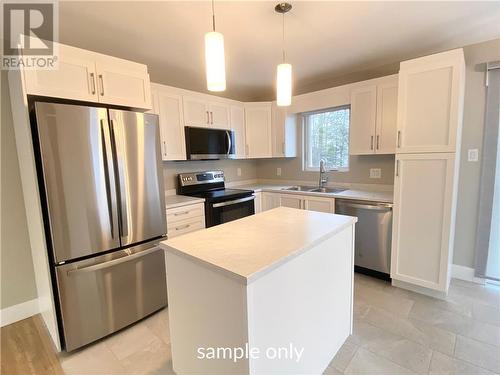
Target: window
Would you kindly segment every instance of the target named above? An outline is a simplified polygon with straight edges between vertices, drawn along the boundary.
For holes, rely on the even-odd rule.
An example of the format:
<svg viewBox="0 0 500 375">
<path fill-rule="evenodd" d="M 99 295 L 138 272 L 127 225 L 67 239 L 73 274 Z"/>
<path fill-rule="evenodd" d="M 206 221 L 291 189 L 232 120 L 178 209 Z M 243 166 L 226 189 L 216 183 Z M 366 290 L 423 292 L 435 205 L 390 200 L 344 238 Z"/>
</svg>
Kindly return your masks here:
<svg viewBox="0 0 500 375">
<path fill-rule="evenodd" d="M 327 170 L 347 170 L 349 161 L 349 138 L 350 106 L 342 106 L 318 112 L 308 113 L 304 114 L 304 122 L 305 126 L 304 137 L 304 170 L 313 171 L 319 170 L 320 159 L 325 159 Z"/>
</svg>

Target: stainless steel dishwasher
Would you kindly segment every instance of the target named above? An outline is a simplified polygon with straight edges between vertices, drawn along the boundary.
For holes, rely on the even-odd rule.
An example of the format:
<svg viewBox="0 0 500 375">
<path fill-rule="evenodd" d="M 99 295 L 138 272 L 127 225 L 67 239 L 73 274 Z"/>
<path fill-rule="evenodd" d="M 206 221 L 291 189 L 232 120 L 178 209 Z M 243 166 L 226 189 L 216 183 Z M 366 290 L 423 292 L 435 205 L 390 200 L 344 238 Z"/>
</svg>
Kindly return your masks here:
<svg viewBox="0 0 500 375">
<path fill-rule="evenodd" d="M 358 218 L 355 228 L 355 267 L 356 271 L 386 279 L 390 278 L 391 248 L 392 226 L 392 203 L 386 203 L 345 199 L 336 199 L 335 204 L 335 213 L 344 215 L 353 216 Z"/>
</svg>

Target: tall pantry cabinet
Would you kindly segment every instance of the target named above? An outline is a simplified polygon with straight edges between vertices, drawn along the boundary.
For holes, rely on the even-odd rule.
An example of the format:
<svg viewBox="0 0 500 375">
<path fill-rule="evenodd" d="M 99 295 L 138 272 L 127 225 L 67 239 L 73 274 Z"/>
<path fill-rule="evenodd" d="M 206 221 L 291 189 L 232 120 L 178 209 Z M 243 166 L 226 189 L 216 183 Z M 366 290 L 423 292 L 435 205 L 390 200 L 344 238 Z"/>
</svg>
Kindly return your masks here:
<svg viewBox="0 0 500 375">
<path fill-rule="evenodd" d="M 460 148 L 465 80 L 465 62 L 462 48 L 403 62 L 400 66 L 398 95 L 397 143 L 396 152 L 393 232 L 392 240 L 391 275 L 394 285 L 432 295 L 444 295 L 448 291 L 453 253 Z"/>
</svg>

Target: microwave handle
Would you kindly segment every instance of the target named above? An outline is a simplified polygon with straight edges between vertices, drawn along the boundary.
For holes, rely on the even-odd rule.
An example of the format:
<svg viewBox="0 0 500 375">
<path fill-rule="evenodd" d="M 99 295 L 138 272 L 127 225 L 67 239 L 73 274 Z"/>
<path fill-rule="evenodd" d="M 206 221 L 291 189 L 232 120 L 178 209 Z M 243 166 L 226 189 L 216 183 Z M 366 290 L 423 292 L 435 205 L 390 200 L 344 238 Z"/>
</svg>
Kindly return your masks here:
<svg viewBox="0 0 500 375">
<path fill-rule="evenodd" d="M 226 135 L 228 143 L 228 146 L 227 153 L 225 154 L 229 155 L 231 151 L 232 143 L 231 138 L 230 131 L 227 130 L 226 133 Z"/>
</svg>

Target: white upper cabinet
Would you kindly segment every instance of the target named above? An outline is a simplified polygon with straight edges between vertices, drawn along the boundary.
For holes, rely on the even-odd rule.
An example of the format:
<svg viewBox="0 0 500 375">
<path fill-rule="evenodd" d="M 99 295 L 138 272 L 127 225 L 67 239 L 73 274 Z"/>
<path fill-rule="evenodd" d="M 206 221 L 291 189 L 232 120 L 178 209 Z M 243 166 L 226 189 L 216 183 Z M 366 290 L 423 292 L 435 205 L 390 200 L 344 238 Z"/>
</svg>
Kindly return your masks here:
<svg viewBox="0 0 500 375">
<path fill-rule="evenodd" d="M 210 101 L 203 97 L 190 96 L 184 95 L 183 99 L 184 105 L 185 126 L 204 127 L 209 127 L 223 129 L 230 129 L 230 105 L 222 102 Z"/>
<path fill-rule="evenodd" d="M 271 129 L 272 125 L 272 111 L 270 102 L 255 102 L 253 103 L 245 103 L 245 117 L 246 139 L 246 153 L 248 158 L 265 158 L 272 157 L 272 133 Z"/>
<path fill-rule="evenodd" d="M 375 151 L 375 134 L 376 112 L 377 89 L 376 85 L 370 85 L 354 88 L 351 92 L 350 133 L 349 131 L 350 143 L 350 154 L 354 155 L 373 154 Z"/>
<path fill-rule="evenodd" d="M 465 78 L 465 63 L 462 49 L 458 49 L 403 62 L 400 64 L 398 102 L 398 130 L 397 153 L 434 152 L 456 152 L 458 136 L 457 129 L 461 129 Z"/>
<path fill-rule="evenodd" d="M 27 94 L 86 101 L 117 105 L 145 109 L 151 109 L 151 97 L 149 76 L 145 65 L 69 46 L 59 44 L 59 68 L 54 70 L 24 70 Z"/>
<path fill-rule="evenodd" d="M 455 153 L 422 153 L 420 154 L 397 154 L 396 159 L 396 172 L 394 190 L 393 232 L 392 239 L 391 274 L 392 280 L 397 280 L 442 292 L 447 292 L 449 277 L 453 245 L 453 224 L 455 213 L 455 203 L 456 179 L 454 175 L 455 163 Z"/>
<path fill-rule="evenodd" d="M 398 75 L 393 75 L 357 84 L 351 91 L 351 111 L 350 134 L 350 155 L 356 155 L 379 154 L 394 154 L 396 150 L 398 91 Z"/>
<path fill-rule="evenodd" d="M 272 157 L 293 157 L 297 156 L 297 117 L 295 114 L 289 115 L 287 113 L 287 107 L 277 107 L 276 102 L 272 102 Z"/>
<path fill-rule="evenodd" d="M 243 106 L 239 106 L 233 105 L 230 109 L 230 116 L 231 129 L 234 133 L 235 143 L 235 155 L 237 159 L 242 159 L 246 158 L 246 145 L 245 122 L 245 111 Z"/>
<path fill-rule="evenodd" d="M 396 150 L 397 122 L 398 87 L 398 75 L 388 77 L 387 82 L 377 85 L 377 114 L 376 121 L 375 144 L 375 152 L 378 154 L 394 154 Z"/>
<path fill-rule="evenodd" d="M 161 141 L 162 160 L 186 160 L 184 125 L 182 101 L 182 96 L 165 88 L 160 85 L 152 85 L 154 105 L 159 116 L 159 121 Z"/>
</svg>

